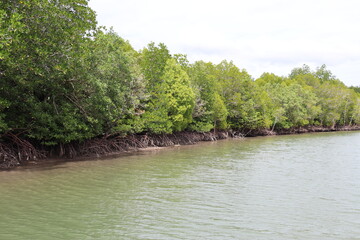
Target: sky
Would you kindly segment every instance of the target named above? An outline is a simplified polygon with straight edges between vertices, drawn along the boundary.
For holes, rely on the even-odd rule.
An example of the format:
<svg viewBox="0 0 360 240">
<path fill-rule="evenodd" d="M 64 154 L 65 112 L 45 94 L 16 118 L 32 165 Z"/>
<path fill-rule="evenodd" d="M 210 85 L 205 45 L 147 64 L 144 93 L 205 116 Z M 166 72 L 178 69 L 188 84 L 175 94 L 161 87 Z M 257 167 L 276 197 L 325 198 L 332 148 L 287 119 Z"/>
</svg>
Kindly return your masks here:
<svg viewBox="0 0 360 240">
<path fill-rule="evenodd" d="M 293 68 L 307 64 L 314 70 L 324 64 L 334 75 L 348 86 L 360 86 L 360 0 L 220 0 L 94 0 L 90 0 L 89 5 L 97 14 L 98 25 L 110 27 L 123 38 L 129 41 L 136 50 L 142 49 L 152 42 L 165 44 L 172 54 L 180 53 L 186 54 L 190 62 L 194 62 L 198 60 L 209 61 L 216 64 L 224 60 L 232 61 L 241 69 L 246 69 L 251 76 L 255 79 L 265 72 L 270 72 L 280 76 L 287 76 Z"/>
</svg>

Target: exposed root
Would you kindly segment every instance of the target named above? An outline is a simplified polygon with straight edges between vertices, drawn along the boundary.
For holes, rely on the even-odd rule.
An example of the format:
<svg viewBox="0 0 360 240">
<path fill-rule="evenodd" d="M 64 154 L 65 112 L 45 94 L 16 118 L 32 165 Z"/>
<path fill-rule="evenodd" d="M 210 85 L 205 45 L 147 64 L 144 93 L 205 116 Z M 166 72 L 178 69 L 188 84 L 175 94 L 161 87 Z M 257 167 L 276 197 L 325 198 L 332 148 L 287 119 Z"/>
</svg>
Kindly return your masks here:
<svg viewBox="0 0 360 240">
<path fill-rule="evenodd" d="M 20 138 L 16 135 L 12 133 L 5 133 L 1 139 L 3 140 L 0 144 L 0 168 L 8 169 L 17 166 L 26 161 L 33 160 L 37 160 L 46 157 L 45 153 L 35 148 L 31 143 L 26 140 Z"/>
<path fill-rule="evenodd" d="M 360 126 L 350 126 L 334 128 L 335 127 L 326 127 L 309 126 L 279 130 L 275 132 L 268 129 L 247 130 L 237 131 L 221 131 L 201 133 L 195 132 L 183 132 L 172 134 L 137 134 L 125 136 L 114 135 L 112 136 L 106 136 L 90 139 L 83 142 L 74 142 L 67 144 L 60 144 L 45 151 L 41 151 L 35 147 L 28 141 L 15 134 L 9 132 L 0 136 L 0 169 L 8 169 L 25 163 L 30 160 L 34 161 L 48 157 L 72 158 L 79 157 L 98 157 L 110 154 L 131 151 L 142 148 L 153 147 L 162 147 L 178 145 L 190 145 L 202 141 L 215 141 L 221 139 L 257 136 L 291 134 L 311 132 L 342 131 L 360 130 Z"/>
<path fill-rule="evenodd" d="M 148 134 L 121 136 L 105 136 L 87 140 L 83 142 L 74 142 L 67 144 L 60 144 L 46 151 L 40 151 L 34 147 L 31 143 L 11 133 L 7 133 L 1 137 L 2 143 L 0 140 L 0 169 L 8 169 L 22 164 L 26 161 L 39 159 L 49 157 L 71 158 L 80 157 L 98 157 L 110 154 L 136 150 L 137 149 L 151 147 L 164 147 L 178 145 L 189 145 L 194 144 L 200 141 L 215 141 L 219 139 L 224 139 L 229 137 L 229 135 L 233 138 L 236 134 L 223 131 L 217 131 L 216 133 L 212 132 L 203 133 L 191 132 L 184 132 L 172 134 Z"/>
<path fill-rule="evenodd" d="M 69 144 L 63 147 L 63 151 L 67 157 L 71 158 L 76 157 L 87 157 L 102 156 L 111 153 L 116 153 L 129 151 L 141 148 L 154 147 L 164 147 L 178 145 L 189 145 L 194 144 L 200 141 L 215 141 L 219 139 L 224 139 L 229 137 L 228 132 L 207 133 L 185 132 L 173 134 L 158 134 L 160 135 L 151 134 L 120 136 L 108 136 L 92 139 L 81 143 L 73 144 Z"/>
</svg>

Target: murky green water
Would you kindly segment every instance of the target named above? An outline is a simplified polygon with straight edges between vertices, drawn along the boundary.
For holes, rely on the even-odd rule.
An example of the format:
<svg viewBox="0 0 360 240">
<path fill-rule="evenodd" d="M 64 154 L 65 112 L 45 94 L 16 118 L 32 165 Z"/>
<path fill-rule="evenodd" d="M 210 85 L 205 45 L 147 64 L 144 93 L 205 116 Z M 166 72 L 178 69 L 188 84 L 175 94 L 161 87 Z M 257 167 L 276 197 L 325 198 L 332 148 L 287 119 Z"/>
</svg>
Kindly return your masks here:
<svg viewBox="0 0 360 240">
<path fill-rule="evenodd" d="M 360 132 L 343 133 L 312 134 L 289 136 L 251 138 L 243 140 L 228 140 L 191 146 L 178 147 L 114 159 L 66 163 L 48 167 L 25 169 L 8 172 L 0 172 L 0 240 L 97 239 L 283 239 L 360 239 Z"/>
</svg>

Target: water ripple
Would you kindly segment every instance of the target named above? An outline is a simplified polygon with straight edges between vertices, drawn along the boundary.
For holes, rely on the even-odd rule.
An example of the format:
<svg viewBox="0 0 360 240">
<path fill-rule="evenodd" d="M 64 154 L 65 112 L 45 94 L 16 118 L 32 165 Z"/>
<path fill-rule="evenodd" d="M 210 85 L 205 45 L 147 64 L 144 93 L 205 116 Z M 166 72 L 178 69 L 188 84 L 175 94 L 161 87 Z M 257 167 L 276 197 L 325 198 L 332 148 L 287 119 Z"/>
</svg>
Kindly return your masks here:
<svg viewBox="0 0 360 240">
<path fill-rule="evenodd" d="M 359 239 L 360 233 L 360 133 L 327 133 L 292 136 L 270 137 L 223 141 L 168 149 L 154 153 L 137 155 L 101 161 L 74 162 L 43 169 L 29 169 L 0 173 L 0 239 L 12 240 L 81 239 L 248 239 Z"/>
</svg>

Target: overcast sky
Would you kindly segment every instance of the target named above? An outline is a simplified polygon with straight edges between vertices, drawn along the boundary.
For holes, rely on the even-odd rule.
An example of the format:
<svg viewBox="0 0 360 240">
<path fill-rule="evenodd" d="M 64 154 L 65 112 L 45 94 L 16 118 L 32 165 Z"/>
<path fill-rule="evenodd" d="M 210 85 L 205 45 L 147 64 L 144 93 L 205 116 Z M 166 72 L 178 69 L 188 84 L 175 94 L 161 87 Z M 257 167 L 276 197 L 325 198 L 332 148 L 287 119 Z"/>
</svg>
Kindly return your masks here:
<svg viewBox="0 0 360 240">
<path fill-rule="evenodd" d="M 263 72 L 270 72 L 283 76 L 288 75 L 293 68 L 307 64 L 314 69 L 325 63 L 331 72 L 347 85 L 360 85 L 360 0 L 354 0 L 220 0 L 98 0 L 89 0 L 89 6 L 96 11 L 99 25 L 111 27 L 123 38 L 129 41 L 136 50 L 140 50 L 152 41 L 156 43 L 164 43 L 172 54 L 179 53 L 186 54 L 191 62 L 198 60 L 210 61 L 218 64 L 222 59 L 231 60 L 241 69 L 245 69 L 255 78 L 259 77 Z"/>
</svg>

